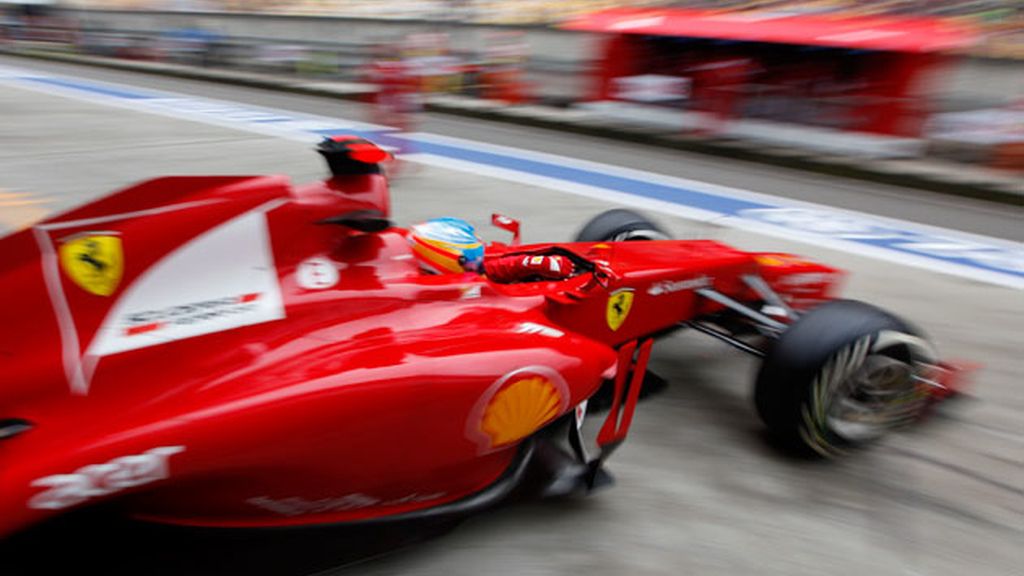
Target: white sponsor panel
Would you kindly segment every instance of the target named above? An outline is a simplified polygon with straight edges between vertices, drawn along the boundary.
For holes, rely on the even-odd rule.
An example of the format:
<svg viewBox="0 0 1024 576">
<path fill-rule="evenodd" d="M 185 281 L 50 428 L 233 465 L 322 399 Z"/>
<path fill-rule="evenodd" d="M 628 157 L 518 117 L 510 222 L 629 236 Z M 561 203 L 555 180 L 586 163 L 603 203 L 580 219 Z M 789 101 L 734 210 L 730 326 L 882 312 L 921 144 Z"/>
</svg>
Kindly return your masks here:
<svg viewBox="0 0 1024 576">
<path fill-rule="evenodd" d="M 85 466 L 71 473 L 47 476 L 33 481 L 30 486 L 47 488 L 46 490 L 35 495 L 27 502 L 30 509 L 57 510 L 77 505 L 91 499 L 113 494 L 125 490 L 169 478 L 170 474 L 169 458 L 186 450 L 184 446 L 169 446 L 151 449 L 141 454 L 120 457 L 105 463 Z"/>
<path fill-rule="evenodd" d="M 820 272 L 812 272 L 810 273 L 800 273 L 782 277 L 779 281 L 780 285 L 790 287 L 813 286 L 831 283 L 837 280 L 841 275 L 836 273 Z"/>
<path fill-rule="evenodd" d="M 87 352 L 87 356 L 99 357 L 285 318 L 285 314 L 269 239 L 265 214 L 257 211 L 247 213 L 209 231 L 187 243 L 151 267 L 129 287 L 107 316 Z"/>
<path fill-rule="evenodd" d="M 699 289 L 708 287 L 712 285 L 711 279 L 707 276 L 700 276 L 694 278 L 676 281 L 662 281 L 654 283 L 647 291 L 648 295 L 657 296 L 674 293 L 682 291 Z"/>
</svg>

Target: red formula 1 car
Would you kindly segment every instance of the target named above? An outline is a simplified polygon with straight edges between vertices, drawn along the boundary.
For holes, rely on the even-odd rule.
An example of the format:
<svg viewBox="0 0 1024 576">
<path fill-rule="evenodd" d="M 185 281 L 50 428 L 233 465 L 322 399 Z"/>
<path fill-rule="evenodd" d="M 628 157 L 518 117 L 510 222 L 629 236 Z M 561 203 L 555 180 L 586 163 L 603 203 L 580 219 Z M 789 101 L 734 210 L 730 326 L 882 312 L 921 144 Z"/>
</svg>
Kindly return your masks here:
<svg viewBox="0 0 1024 576">
<path fill-rule="evenodd" d="M 606 479 L 602 463 L 627 435 L 655 338 L 679 329 L 697 330 L 764 359 L 756 384 L 756 406 L 770 429 L 786 442 L 824 454 L 840 453 L 911 421 L 949 392 L 949 371 L 917 330 L 893 315 L 863 303 L 832 299 L 840 271 L 787 254 L 745 252 L 714 241 L 665 239 L 656 226 L 630 211 L 612 210 L 591 221 L 574 243 L 518 245 L 518 222 L 496 215 L 494 222 L 517 236 L 510 244 L 489 244 L 489 256 L 559 256 L 573 262 L 574 275 L 501 284 L 475 273 L 427 275 L 416 265 L 405 230 L 389 223 L 388 187 L 380 166 L 387 154 L 364 140 L 335 138 L 320 145 L 333 174 L 322 182 L 294 187 L 283 177 L 168 177 L 145 182 L 0 240 L 0 451 L 0 537 L 71 509 L 115 500 L 133 517 L 169 524 L 234 528 L 372 522 L 461 514 L 498 502 L 529 475 L 547 495 L 585 490 Z M 586 440 L 580 425 L 593 398 L 608 408 L 596 439 Z"/>
</svg>

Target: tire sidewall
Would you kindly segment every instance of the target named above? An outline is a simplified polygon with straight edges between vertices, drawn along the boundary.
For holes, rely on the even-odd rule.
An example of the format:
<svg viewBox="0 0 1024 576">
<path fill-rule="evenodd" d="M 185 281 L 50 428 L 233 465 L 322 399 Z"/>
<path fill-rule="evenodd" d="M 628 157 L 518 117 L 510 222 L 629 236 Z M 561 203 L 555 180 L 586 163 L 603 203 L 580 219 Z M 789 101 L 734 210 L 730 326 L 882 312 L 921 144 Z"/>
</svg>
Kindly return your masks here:
<svg viewBox="0 0 1024 576">
<path fill-rule="evenodd" d="M 654 239 L 661 239 L 668 238 L 667 234 L 657 225 L 641 214 L 627 209 L 614 209 L 603 212 L 586 223 L 575 237 L 575 241 L 582 242 L 598 242 L 615 241 L 624 234 L 639 232 L 650 232 Z M 652 238 L 634 238 L 629 240 L 644 240 Z"/>
<path fill-rule="evenodd" d="M 835 300 L 814 309 L 794 323 L 770 348 L 760 368 L 755 385 L 755 403 L 759 414 L 771 431 L 793 448 L 813 451 L 826 456 L 840 453 L 859 444 L 838 435 L 825 423 L 812 418 L 814 429 L 810 431 L 804 414 L 814 406 L 815 380 L 828 362 L 843 351 L 866 339 L 869 351 L 875 344 L 880 334 L 887 331 L 899 333 L 924 341 L 920 331 L 905 321 L 875 306 L 853 300 Z M 887 351 L 887 355 L 904 354 L 901 360 L 912 361 L 914 353 L 909 346 L 901 350 L 899 346 Z"/>
</svg>

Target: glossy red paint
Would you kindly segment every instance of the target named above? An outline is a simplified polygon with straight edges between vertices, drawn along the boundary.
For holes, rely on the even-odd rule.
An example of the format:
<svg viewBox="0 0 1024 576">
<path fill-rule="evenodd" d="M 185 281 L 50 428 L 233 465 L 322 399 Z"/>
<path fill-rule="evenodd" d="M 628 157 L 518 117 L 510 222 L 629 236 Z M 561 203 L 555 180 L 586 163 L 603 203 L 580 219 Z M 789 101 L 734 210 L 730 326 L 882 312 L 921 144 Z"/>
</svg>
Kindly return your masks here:
<svg viewBox="0 0 1024 576">
<path fill-rule="evenodd" d="M 0 240 L 0 325 L 0 417 L 28 420 L 33 428 L 0 442 L 0 537 L 70 508 L 117 497 L 131 514 L 163 522 L 224 527 L 278 526 L 355 521 L 404 513 L 455 501 L 488 487 L 510 467 L 520 441 L 493 446 L 481 441 L 482 409 L 520 374 L 537 374 L 560 418 L 592 395 L 617 367 L 618 349 L 712 310 L 693 291 L 708 286 L 742 300 L 755 298 L 739 277 L 760 273 L 787 298 L 828 298 L 838 271 L 792 258 L 774 266 L 764 258 L 710 240 L 488 247 L 492 252 L 534 252 L 560 247 L 597 268 L 563 281 L 498 284 L 474 274 L 428 276 L 419 271 L 402 228 L 364 234 L 323 220 L 360 209 L 389 213 L 386 178 L 364 173 L 294 187 L 283 177 L 174 177 L 148 181 Z M 121 247 L 76 254 L 69 241 L 116 237 Z M 85 290 L 75 277 L 110 282 L 115 288 L 109 297 Z M 789 276 L 815 273 L 800 290 L 786 284 Z M 644 363 L 651 347 L 641 344 Z"/>
<path fill-rule="evenodd" d="M 635 342 L 628 343 L 619 349 L 619 366 L 632 366 L 631 373 L 626 370 L 619 370 L 614 381 L 614 388 L 612 405 L 599 433 L 597 439 L 598 444 L 603 447 L 623 442 L 631 425 L 642 387 L 643 379 L 653 343 L 653 339 L 646 339 L 639 346 L 639 352 L 634 364 L 634 355 L 637 351 L 639 345 Z M 631 379 L 628 392 L 625 388 L 627 376 Z"/>
</svg>

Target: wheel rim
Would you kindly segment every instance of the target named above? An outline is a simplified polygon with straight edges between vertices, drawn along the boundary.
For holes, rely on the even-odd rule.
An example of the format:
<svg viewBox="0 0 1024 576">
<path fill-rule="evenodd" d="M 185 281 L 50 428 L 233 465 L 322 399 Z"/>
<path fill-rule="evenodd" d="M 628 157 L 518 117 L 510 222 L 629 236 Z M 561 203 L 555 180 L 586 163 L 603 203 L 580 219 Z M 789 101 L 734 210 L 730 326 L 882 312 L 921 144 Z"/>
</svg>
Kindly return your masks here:
<svg viewBox="0 0 1024 576">
<path fill-rule="evenodd" d="M 639 229 L 621 232 L 615 235 L 611 240 L 616 242 L 621 241 L 638 241 L 661 240 L 669 239 L 667 235 L 657 230 L 651 229 Z"/>
<path fill-rule="evenodd" d="M 870 354 L 859 367 L 839 384 L 828 409 L 827 420 L 829 428 L 838 435 L 851 442 L 862 442 L 875 439 L 890 430 L 912 422 L 919 413 L 924 396 L 921 392 L 918 375 L 921 370 L 914 365 L 883 354 Z"/>
<path fill-rule="evenodd" d="M 839 351 L 819 370 L 811 387 L 812 396 L 803 413 L 804 424 L 800 434 L 811 448 L 825 455 L 831 455 L 839 451 L 842 444 L 858 444 L 872 441 L 889 431 L 915 421 L 926 404 L 927 377 L 935 363 L 936 356 L 930 344 L 920 337 L 898 331 L 884 330 L 872 336 L 865 336 Z M 829 437 L 840 440 L 838 444 Z"/>
</svg>

